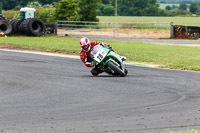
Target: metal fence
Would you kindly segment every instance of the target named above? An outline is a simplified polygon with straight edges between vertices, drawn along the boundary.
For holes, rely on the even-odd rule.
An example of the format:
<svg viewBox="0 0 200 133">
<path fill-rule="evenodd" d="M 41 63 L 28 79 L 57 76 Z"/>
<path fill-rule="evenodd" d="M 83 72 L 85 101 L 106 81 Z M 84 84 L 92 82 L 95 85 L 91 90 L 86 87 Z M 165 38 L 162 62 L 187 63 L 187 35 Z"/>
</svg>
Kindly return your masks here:
<svg viewBox="0 0 200 133">
<path fill-rule="evenodd" d="M 58 35 L 65 36 L 75 36 L 80 37 L 84 36 L 100 38 L 104 39 L 111 38 L 169 38 L 171 37 L 170 30 L 173 23 L 165 22 L 98 22 L 78 21 L 56 21 L 56 31 Z"/>
</svg>

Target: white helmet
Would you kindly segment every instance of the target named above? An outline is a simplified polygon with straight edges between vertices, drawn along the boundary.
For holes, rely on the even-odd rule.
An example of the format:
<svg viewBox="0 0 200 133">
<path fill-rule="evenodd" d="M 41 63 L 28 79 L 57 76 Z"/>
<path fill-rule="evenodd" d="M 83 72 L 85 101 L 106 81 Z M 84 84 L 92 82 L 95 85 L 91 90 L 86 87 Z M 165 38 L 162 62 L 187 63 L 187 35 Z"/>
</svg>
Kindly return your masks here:
<svg viewBox="0 0 200 133">
<path fill-rule="evenodd" d="M 82 50 L 86 51 L 84 52 L 89 52 L 90 48 L 91 50 L 91 45 L 90 41 L 87 37 L 83 37 L 82 39 L 81 37 L 80 43 Z"/>
</svg>

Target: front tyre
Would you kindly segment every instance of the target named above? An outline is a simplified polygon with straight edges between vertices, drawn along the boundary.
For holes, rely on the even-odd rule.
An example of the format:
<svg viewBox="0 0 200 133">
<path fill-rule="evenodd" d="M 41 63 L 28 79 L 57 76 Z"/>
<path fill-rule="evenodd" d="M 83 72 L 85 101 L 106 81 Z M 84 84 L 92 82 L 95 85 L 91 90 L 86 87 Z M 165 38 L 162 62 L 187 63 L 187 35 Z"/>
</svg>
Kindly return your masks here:
<svg viewBox="0 0 200 133">
<path fill-rule="evenodd" d="M 111 61 L 110 60 L 107 64 L 115 73 L 120 75 L 121 77 L 125 77 L 126 75 L 122 70 Z"/>
</svg>

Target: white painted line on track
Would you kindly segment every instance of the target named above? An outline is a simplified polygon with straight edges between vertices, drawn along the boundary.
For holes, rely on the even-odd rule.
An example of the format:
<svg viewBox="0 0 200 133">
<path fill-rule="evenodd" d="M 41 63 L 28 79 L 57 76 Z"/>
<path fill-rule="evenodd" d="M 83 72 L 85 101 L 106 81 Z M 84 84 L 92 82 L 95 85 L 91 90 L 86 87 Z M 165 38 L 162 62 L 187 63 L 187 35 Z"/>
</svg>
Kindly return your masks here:
<svg viewBox="0 0 200 133">
<path fill-rule="evenodd" d="M 51 56 L 64 57 L 76 59 L 80 59 L 81 58 L 77 55 L 63 54 L 59 53 L 61 54 L 57 53 L 45 52 L 34 51 L 22 50 L 16 50 L 4 49 L 0 49 L 2 51 L 16 52 L 21 53 L 26 53 L 33 54 L 44 55 Z"/>
</svg>

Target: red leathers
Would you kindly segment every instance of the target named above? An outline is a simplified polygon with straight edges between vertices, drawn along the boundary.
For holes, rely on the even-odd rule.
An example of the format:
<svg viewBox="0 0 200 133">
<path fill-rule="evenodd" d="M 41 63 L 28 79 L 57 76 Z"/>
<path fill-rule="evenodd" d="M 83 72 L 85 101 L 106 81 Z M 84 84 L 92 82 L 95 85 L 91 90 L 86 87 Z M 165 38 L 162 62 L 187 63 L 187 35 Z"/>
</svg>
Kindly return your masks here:
<svg viewBox="0 0 200 133">
<path fill-rule="evenodd" d="M 91 57 L 90 51 L 92 50 L 94 46 L 98 45 L 102 44 L 100 45 L 104 45 L 107 43 L 95 41 L 91 41 L 93 42 L 89 42 L 91 43 L 91 47 L 89 51 L 86 52 L 82 49 L 80 53 L 80 57 L 82 61 L 85 65 L 85 66 L 89 67 L 93 67 L 94 66 L 93 61 Z"/>
</svg>

